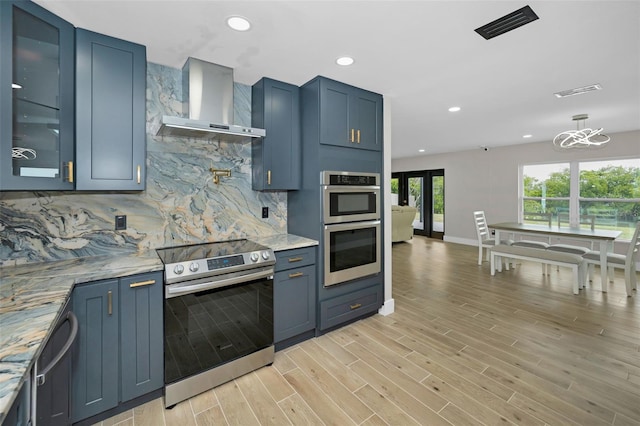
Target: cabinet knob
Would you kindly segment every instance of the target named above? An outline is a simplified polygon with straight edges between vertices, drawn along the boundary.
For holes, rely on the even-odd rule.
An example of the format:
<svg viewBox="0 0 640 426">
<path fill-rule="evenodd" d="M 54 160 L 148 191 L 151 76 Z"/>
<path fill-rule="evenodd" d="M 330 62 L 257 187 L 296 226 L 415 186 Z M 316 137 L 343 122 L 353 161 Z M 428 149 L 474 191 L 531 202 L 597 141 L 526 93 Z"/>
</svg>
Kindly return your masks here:
<svg viewBox="0 0 640 426">
<path fill-rule="evenodd" d="M 271 170 L 268 170 L 267 173 L 267 185 L 271 185 Z"/>
<path fill-rule="evenodd" d="M 357 143 L 360 144 L 360 136 L 361 132 L 358 128 L 357 133 Z"/>
<path fill-rule="evenodd" d="M 141 167 L 139 164 L 137 167 L 137 184 L 141 184 Z"/>
<path fill-rule="evenodd" d="M 351 131 L 350 138 L 350 142 L 354 142 L 355 140 L 354 133 L 355 129 L 352 128 Z"/>
<path fill-rule="evenodd" d="M 303 272 L 297 272 L 295 273 L 291 273 L 289 274 L 289 278 L 296 278 L 304 275 Z"/>
</svg>

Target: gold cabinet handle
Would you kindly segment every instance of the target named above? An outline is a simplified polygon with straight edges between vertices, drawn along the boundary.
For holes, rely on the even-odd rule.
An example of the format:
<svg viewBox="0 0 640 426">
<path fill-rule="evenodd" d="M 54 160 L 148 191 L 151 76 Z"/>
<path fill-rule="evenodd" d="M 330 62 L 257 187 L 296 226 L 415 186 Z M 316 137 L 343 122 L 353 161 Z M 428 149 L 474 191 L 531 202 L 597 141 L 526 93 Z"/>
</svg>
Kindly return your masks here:
<svg viewBox="0 0 640 426">
<path fill-rule="evenodd" d="M 357 133 L 357 142 L 359 145 L 360 141 L 360 136 L 361 132 L 358 128 Z"/>
<path fill-rule="evenodd" d="M 141 184 L 141 167 L 139 164 L 137 167 L 137 184 Z"/>
<path fill-rule="evenodd" d="M 74 182 L 73 171 L 73 161 L 66 162 L 68 175 L 67 180 L 69 183 L 73 183 Z"/>
<path fill-rule="evenodd" d="M 289 278 L 296 278 L 304 275 L 303 272 L 297 272 L 295 273 L 291 273 L 289 274 Z"/>
<path fill-rule="evenodd" d="M 148 281 L 144 281 L 133 283 L 130 284 L 130 288 L 142 287 L 143 286 L 151 285 L 155 284 L 156 281 L 154 280 L 146 280 Z"/>
<path fill-rule="evenodd" d="M 291 263 L 298 262 L 303 260 L 303 257 L 292 257 L 294 258 L 290 258 L 287 260 Z"/>
<path fill-rule="evenodd" d="M 112 315 L 113 307 L 113 296 L 112 291 L 108 291 L 107 306 L 108 304 L 108 315 Z"/>
<path fill-rule="evenodd" d="M 354 134 L 354 130 L 352 127 L 351 131 L 350 142 L 354 142 L 355 140 Z"/>
<path fill-rule="evenodd" d="M 357 303 L 353 305 L 350 305 L 350 309 L 353 310 L 360 308 L 362 305 L 361 303 Z"/>
<path fill-rule="evenodd" d="M 267 185 L 271 185 L 271 170 L 268 170 L 267 173 Z"/>
</svg>

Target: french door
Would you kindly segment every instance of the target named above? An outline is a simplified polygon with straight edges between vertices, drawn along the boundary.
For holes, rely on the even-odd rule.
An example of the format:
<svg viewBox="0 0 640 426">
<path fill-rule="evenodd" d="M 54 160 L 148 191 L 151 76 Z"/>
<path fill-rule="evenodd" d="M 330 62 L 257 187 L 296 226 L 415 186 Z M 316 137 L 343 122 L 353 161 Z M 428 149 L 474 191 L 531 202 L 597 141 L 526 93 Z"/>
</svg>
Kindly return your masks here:
<svg viewBox="0 0 640 426">
<path fill-rule="evenodd" d="M 392 203 L 396 203 L 402 205 L 410 205 L 417 208 L 418 212 L 413 223 L 414 234 L 426 236 L 432 238 L 443 239 L 444 233 L 444 169 L 428 170 L 392 173 Z"/>
</svg>

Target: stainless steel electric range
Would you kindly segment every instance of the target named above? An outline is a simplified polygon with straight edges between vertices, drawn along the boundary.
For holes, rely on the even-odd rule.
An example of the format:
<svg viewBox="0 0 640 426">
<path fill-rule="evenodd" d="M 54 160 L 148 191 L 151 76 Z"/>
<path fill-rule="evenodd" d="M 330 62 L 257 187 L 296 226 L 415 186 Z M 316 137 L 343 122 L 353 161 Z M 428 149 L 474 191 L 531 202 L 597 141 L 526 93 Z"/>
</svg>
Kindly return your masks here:
<svg viewBox="0 0 640 426">
<path fill-rule="evenodd" d="M 165 286 L 165 310 L 164 317 L 165 339 L 165 407 L 171 407 L 177 403 L 263 366 L 273 363 L 274 357 L 273 334 L 273 280 L 275 257 L 273 250 L 249 240 L 244 239 L 158 249 L 157 253 L 164 264 Z"/>
</svg>

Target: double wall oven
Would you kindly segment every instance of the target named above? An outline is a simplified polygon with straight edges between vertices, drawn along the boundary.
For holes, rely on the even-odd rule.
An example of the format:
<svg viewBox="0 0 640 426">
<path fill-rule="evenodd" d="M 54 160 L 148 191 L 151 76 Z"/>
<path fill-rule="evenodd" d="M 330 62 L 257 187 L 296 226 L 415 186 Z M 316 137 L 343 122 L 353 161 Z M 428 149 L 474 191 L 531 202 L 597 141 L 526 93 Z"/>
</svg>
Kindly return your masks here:
<svg viewBox="0 0 640 426">
<path fill-rule="evenodd" d="M 156 250 L 165 266 L 165 406 L 170 407 L 181 401 L 263 366 L 274 362 L 273 294 L 273 281 L 275 257 L 271 249 L 248 240 L 235 240 L 162 249 Z"/>
<path fill-rule="evenodd" d="M 380 174 L 376 173 L 361 173 L 342 171 L 323 171 L 321 175 L 324 243 L 324 286 L 327 287 L 381 272 Z"/>
</svg>

